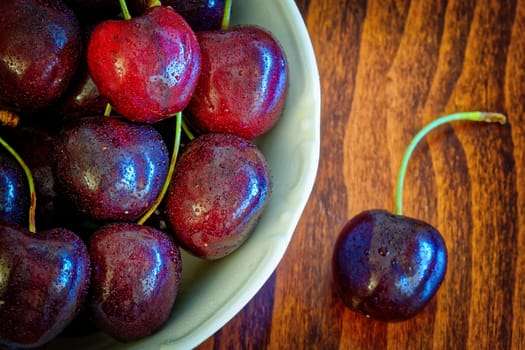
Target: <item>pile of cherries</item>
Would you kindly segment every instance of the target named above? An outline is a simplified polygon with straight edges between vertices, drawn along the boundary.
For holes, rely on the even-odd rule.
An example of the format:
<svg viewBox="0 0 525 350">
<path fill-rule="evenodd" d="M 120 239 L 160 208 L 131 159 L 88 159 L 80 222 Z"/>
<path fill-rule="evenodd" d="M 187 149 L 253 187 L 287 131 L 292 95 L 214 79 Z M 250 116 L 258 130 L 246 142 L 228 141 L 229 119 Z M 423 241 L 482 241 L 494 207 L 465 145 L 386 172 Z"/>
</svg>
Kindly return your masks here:
<svg viewBox="0 0 525 350">
<path fill-rule="evenodd" d="M 231 254 L 249 238 L 268 203 L 273 183 L 268 163 L 253 141 L 273 128 L 283 113 L 288 87 L 288 63 L 279 43 L 268 30 L 253 25 L 229 26 L 231 1 L 175 0 L 99 0 L 1 0 L 0 9 L 0 128 L 0 348 L 28 348 L 42 346 L 60 334 L 98 329 L 125 343 L 153 334 L 167 321 L 177 296 L 183 271 L 181 248 L 202 259 L 215 260 Z M 420 312 L 434 295 L 445 277 L 448 256 L 444 239 L 436 229 L 425 222 L 402 215 L 401 204 L 404 175 L 411 154 L 418 142 L 432 129 L 447 122 L 462 120 L 506 122 L 500 113 L 464 112 L 437 119 L 419 132 L 407 149 L 400 168 L 395 214 L 382 210 L 367 210 L 353 217 L 341 230 L 335 242 L 331 265 L 335 291 L 348 308 L 372 318 L 387 321 L 405 320 Z"/>
<path fill-rule="evenodd" d="M 119 341 L 131 341 L 154 333 L 165 323 L 172 310 L 183 272 L 180 247 L 203 259 L 214 260 L 230 255 L 249 237 L 266 206 L 272 190 L 272 180 L 268 162 L 252 140 L 268 132 L 278 121 L 283 110 L 288 88 L 288 66 L 282 47 L 268 30 L 252 25 L 228 26 L 231 1 L 137 0 L 50 0 L 2 0 L 0 6 L 0 116 L 8 126 L 0 127 L 0 289 L 0 347 L 39 347 L 71 327 L 81 316 Z"/>
</svg>

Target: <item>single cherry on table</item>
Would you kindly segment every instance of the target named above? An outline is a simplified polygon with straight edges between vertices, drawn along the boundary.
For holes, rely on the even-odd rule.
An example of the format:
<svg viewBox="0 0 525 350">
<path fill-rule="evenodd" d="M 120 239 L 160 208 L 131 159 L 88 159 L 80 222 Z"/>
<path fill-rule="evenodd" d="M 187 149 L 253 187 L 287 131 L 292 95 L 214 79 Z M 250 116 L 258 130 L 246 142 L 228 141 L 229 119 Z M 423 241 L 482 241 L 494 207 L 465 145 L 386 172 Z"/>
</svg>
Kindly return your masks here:
<svg viewBox="0 0 525 350">
<path fill-rule="evenodd" d="M 333 249 L 332 262 L 332 274 L 335 290 L 344 304 L 351 310 L 381 321 L 399 321 L 406 320 L 414 316 L 424 308 L 436 293 L 444 279 L 447 268 L 447 252 L 445 240 L 437 229 L 425 222 L 402 214 L 402 196 L 403 184 L 408 161 L 419 141 L 430 131 L 442 124 L 459 120 L 481 121 L 505 123 L 507 117 L 498 113 L 474 112 L 464 112 L 449 115 L 436 119 L 418 132 L 409 145 L 404 155 L 399 171 L 396 196 L 396 214 L 380 209 L 363 211 L 349 220 L 339 233 Z"/>
</svg>

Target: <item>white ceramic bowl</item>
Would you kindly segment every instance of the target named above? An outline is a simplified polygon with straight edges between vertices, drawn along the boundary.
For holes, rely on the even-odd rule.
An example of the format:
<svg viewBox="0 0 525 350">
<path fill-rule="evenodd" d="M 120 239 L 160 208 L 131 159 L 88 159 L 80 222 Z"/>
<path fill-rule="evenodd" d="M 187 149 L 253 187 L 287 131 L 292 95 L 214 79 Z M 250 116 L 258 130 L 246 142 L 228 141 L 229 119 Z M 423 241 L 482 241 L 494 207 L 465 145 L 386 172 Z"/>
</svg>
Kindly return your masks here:
<svg viewBox="0 0 525 350">
<path fill-rule="evenodd" d="M 244 307 L 263 285 L 274 271 L 285 252 L 313 187 L 318 166 L 320 143 L 320 89 L 318 72 L 313 49 L 303 19 L 293 0 L 233 0 L 231 24 L 256 24 L 270 30 L 282 45 L 288 58 L 290 78 L 289 92 L 283 116 L 276 127 L 268 134 L 255 141 L 268 159 L 273 175 L 274 188 L 270 202 L 252 236 L 232 255 L 215 262 L 206 262 L 183 252 L 183 276 L 181 288 L 171 317 L 165 326 L 154 335 L 133 343 L 122 344 L 101 333 L 71 340 L 59 338 L 50 344 L 49 349 L 138 349 L 192 349 L 211 336 L 230 320 Z"/>
</svg>

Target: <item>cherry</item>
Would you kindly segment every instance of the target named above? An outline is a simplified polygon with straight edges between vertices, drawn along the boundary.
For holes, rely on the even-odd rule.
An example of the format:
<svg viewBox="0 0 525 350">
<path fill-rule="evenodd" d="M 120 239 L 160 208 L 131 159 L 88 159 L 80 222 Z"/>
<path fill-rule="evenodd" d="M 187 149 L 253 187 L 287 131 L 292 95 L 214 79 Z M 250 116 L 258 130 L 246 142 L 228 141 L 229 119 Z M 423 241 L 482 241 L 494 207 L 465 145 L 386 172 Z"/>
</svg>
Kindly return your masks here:
<svg viewBox="0 0 525 350">
<path fill-rule="evenodd" d="M 43 108 L 55 101 L 64 93 L 72 76 L 77 68 L 81 44 L 79 24 L 73 12 L 60 0 L 2 0 L 0 4 L 0 12 L 2 16 L 0 23 L 0 107 L 10 110 L 28 112 Z"/>
<path fill-rule="evenodd" d="M 222 25 L 224 17 L 229 15 L 231 0 L 195 0 L 191 1 L 183 0 L 167 0 L 163 1 L 164 5 L 173 7 L 175 11 L 182 15 L 194 31 L 215 30 L 220 29 Z"/>
<path fill-rule="evenodd" d="M 172 116 L 186 107 L 194 91 L 200 73 L 201 63 L 199 44 L 194 33 L 184 19 L 171 8 L 163 6 L 153 6 L 142 15 L 128 20 L 110 20 L 100 23 L 93 31 L 88 44 L 87 59 L 90 74 L 102 95 L 108 98 L 115 110 L 123 116 L 133 121 L 153 123 Z"/>
<path fill-rule="evenodd" d="M 133 123 L 116 117 L 100 117 L 83 118 L 72 122 L 63 128 L 55 138 L 52 165 L 55 178 L 67 197 L 83 212 L 92 219 L 98 221 L 135 221 L 155 202 L 161 191 L 168 172 L 169 155 L 165 144 L 160 134 L 150 125 Z"/>
<path fill-rule="evenodd" d="M 0 220 L 8 222 L 17 223 L 21 225 L 27 224 L 27 212 L 29 208 L 29 192 L 25 175 L 22 168 L 19 165 L 8 153 L 2 150 L 0 153 Z"/>
<path fill-rule="evenodd" d="M 202 70 L 197 87 L 187 108 L 188 115 L 188 123 L 201 132 L 231 133 L 249 139 L 253 139 L 266 133 L 275 125 L 281 116 L 288 88 L 288 68 L 285 55 L 279 43 L 267 30 L 251 25 L 242 25 L 223 30 L 197 32 L 202 58 Z"/>
<path fill-rule="evenodd" d="M 182 269 L 182 262 L 179 248 L 169 236 L 160 231 L 150 227 L 131 223 L 113 223 L 102 227 L 91 236 L 88 245 L 93 267 L 92 282 L 90 288 L 89 305 L 91 316 L 98 327 L 120 341 L 129 341 L 141 338 L 154 332 L 164 324 L 170 315 L 180 284 Z"/>
<path fill-rule="evenodd" d="M 99 90 L 93 81 L 85 65 L 81 64 L 72 80 L 68 90 L 64 94 L 60 100 L 52 106 L 50 112 L 54 118 L 53 122 L 58 128 L 72 120 L 80 118 L 103 114 L 108 102 L 107 98 L 101 95 Z"/>
<path fill-rule="evenodd" d="M 105 97 L 101 95 L 99 89 L 93 81 L 87 67 L 86 47 L 91 33 L 95 26 L 93 23 L 84 23 L 82 26 L 82 39 L 83 48 L 80 60 L 79 65 L 68 86 L 68 88 L 58 101 L 51 107 L 49 113 L 56 117 L 55 123 L 59 128 L 64 124 L 73 119 L 102 114 L 106 107 L 108 101 Z"/>
<path fill-rule="evenodd" d="M 66 221 L 64 219 L 72 216 L 76 219 L 70 203 L 59 192 L 54 179 L 51 168 L 51 157 L 53 145 L 53 136 L 44 130 L 33 127 L 25 126 L 20 126 L 16 128 L 11 128 L 1 133 L 5 140 L 12 146 L 25 161 L 32 174 L 34 182 L 36 195 L 39 199 L 39 204 L 36 209 L 36 219 L 41 229 L 47 229 L 58 226 L 73 229 L 69 226 L 65 227 Z M 26 215 L 29 205 L 29 194 L 25 193 L 25 199 L 20 199 L 20 204 L 25 200 L 27 206 L 23 215 Z M 27 187 L 24 173 L 22 172 L 24 186 Z M 26 218 L 21 224 L 28 223 Z"/>
<path fill-rule="evenodd" d="M 131 15 L 141 15 L 149 8 L 162 2 L 162 5 L 172 7 L 176 12 L 182 16 L 194 31 L 213 30 L 220 29 L 224 21 L 229 22 L 229 18 L 231 10 L 231 4 L 232 0 L 175 0 L 127 0 L 126 5 Z M 68 0 L 74 2 L 81 3 L 86 10 L 94 7 L 91 4 L 92 0 Z M 95 2 L 105 3 L 105 8 L 109 5 L 118 5 L 118 1 L 112 0 L 96 0 Z"/>
<path fill-rule="evenodd" d="M 0 223 L 0 325 L 0 344 L 10 347 L 35 347 L 45 344 L 59 334 L 75 317 L 86 296 L 90 273 L 90 261 L 86 246 L 73 232 L 63 229 L 54 229 L 33 233 L 22 227 L 14 224 Z"/>
<path fill-rule="evenodd" d="M 409 145 L 401 163 L 398 179 L 396 197 L 396 215 L 384 210 L 366 210 L 350 219 L 340 232 L 335 243 L 332 258 L 332 273 L 335 291 L 349 309 L 380 321 L 401 321 L 411 318 L 423 309 L 437 292 L 445 276 L 447 264 L 447 249 L 442 235 L 428 223 L 402 215 L 402 193 L 405 174 L 410 156 L 420 140 L 430 131 L 442 124 L 457 120 L 487 121 L 504 123 L 506 119 L 503 115 L 496 113 L 470 112 L 453 114 L 437 119 L 426 126 L 417 134 Z"/>
<path fill-rule="evenodd" d="M 87 249 L 82 240 L 69 230 L 57 228 L 36 233 L 35 222 L 35 212 L 36 198 L 33 179 L 28 167 L 13 148 L 0 138 L 0 142 L 19 163 L 27 176 L 30 201 L 28 230 L 17 224 L 0 221 L 0 325 L 0 347 L 17 348 L 38 347 L 48 342 L 61 332 L 76 316 L 85 299 L 90 277 L 90 261 Z"/>
<path fill-rule="evenodd" d="M 272 182 L 269 168 L 264 156 L 253 143 L 241 137 L 229 134 L 212 134 L 200 135 L 185 146 L 177 162 L 166 199 L 166 217 L 169 225 L 181 246 L 194 255 L 209 260 L 221 258 L 233 252 L 249 237 L 268 202 L 272 187 Z"/>
<path fill-rule="evenodd" d="M 403 216 L 397 216 L 383 210 L 367 210 L 352 218 L 341 231 L 335 244 L 333 259 L 333 273 L 336 289 L 345 304 L 354 310 L 376 319 L 386 321 L 394 321 L 407 319 L 419 311 L 429 300 L 437 290 L 445 275 L 447 259 L 447 254 L 444 240 L 437 230 L 424 222 Z"/>
</svg>

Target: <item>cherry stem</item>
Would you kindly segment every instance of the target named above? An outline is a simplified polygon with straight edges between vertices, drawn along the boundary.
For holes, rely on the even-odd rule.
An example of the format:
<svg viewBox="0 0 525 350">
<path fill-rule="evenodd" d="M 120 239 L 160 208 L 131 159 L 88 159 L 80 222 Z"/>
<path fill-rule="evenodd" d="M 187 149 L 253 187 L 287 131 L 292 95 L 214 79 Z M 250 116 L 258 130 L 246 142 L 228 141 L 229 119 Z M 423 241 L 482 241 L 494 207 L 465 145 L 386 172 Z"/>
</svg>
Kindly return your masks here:
<svg viewBox="0 0 525 350">
<path fill-rule="evenodd" d="M 29 216 L 29 231 L 35 234 L 36 230 L 35 220 L 36 206 L 36 194 L 33 177 L 29 168 L 27 165 L 19 155 L 4 139 L 0 137 L 0 143 L 16 160 L 22 168 L 26 176 L 28 182 L 29 188 L 30 199 Z"/>
<path fill-rule="evenodd" d="M 225 3 L 223 16 L 221 24 L 221 28 L 222 30 L 226 30 L 229 28 L 231 12 L 232 0 L 225 0 Z"/>
<path fill-rule="evenodd" d="M 506 116 L 500 113 L 490 112 L 483 112 L 475 111 L 473 112 L 461 112 L 448 115 L 439 118 L 431 122 L 419 131 L 414 137 L 407 148 L 404 155 L 399 170 L 396 191 L 396 215 L 402 215 L 402 196 L 404 181 L 409 160 L 418 143 L 432 130 L 441 125 L 455 121 L 465 121 L 488 122 L 497 122 L 501 124 L 506 124 Z"/>
<path fill-rule="evenodd" d="M 183 119 L 182 121 L 182 128 L 184 132 L 190 141 L 194 139 L 195 137 L 195 136 L 192 132 L 187 124 Z"/>
<path fill-rule="evenodd" d="M 126 0 L 119 0 L 119 2 L 123 16 L 125 20 L 129 20 L 132 18 L 127 6 Z"/>
<path fill-rule="evenodd" d="M 107 103 L 105 109 L 104 114 L 102 114 L 106 117 L 109 117 L 111 113 L 112 109 L 112 107 L 110 103 Z"/>
<path fill-rule="evenodd" d="M 155 211 L 161 203 L 164 197 L 167 192 L 174 172 L 179 150 L 180 146 L 182 117 L 182 112 L 178 112 L 175 116 L 176 120 L 175 133 L 175 138 L 174 142 L 172 155 L 169 166 L 167 176 L 160 193 L 155 202 L 148 210 L 139 220 L 137 224 L 141 225 L 145 223 Z"/>
<path fill-rule="evenodd" d="M 162 4 L 160 0 L 150 0 L 148 3 L 148 8 L 154 7 L 157 6 L 161 6 Z"/>
</svg>

